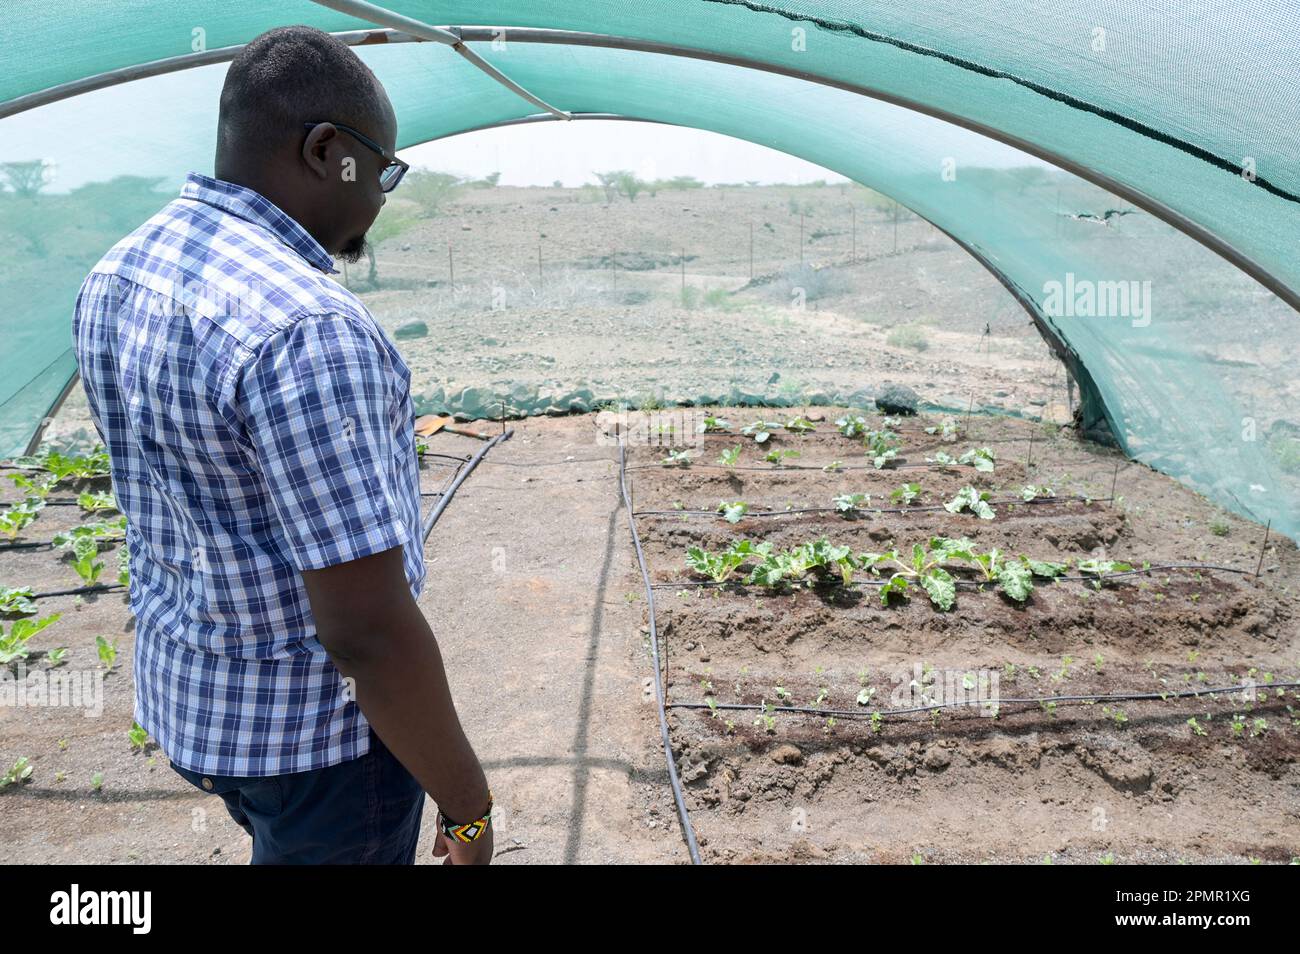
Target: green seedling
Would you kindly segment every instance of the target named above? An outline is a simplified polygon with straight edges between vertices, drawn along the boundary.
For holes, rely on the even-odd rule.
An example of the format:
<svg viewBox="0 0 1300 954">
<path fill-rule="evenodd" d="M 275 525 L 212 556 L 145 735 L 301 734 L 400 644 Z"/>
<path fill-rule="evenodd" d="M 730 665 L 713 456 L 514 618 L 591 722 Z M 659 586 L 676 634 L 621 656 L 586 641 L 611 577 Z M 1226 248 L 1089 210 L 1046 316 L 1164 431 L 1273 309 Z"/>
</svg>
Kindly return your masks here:
<svg viewBox="0 0 1300 954">
<path fill-rule="evenodd" d="M 911 504 L 920 497 L 922 493 L 920 483 L 906 483 L 891 492 L 890 496 L 892 501 L 906 506 Z"/>
<path fill-rule="evenodd" d="M 679 451 L 671 451 L 659 462 L 664 466 L 669 467 L 673 466 L 682 467 L 689 467 L 692 461 L 692 456 L 690 450 L 681 450 Z"/>
<path fill-rule="evenodd" d="M 148 738 L 148 732 L 136 722 L 133 721 L 131 729 L 128 732 L 128 736 L 132 750 L 144 751 Z"/>
<path fill-rule="evenodd" d="M 969 449 L 958 458 L 958 463 L 972 466 L 979 472 L 992 473 L 995 468 L 995 456 L 992 450 L 987 447 Z"/>
<path fill-rule="evenodd" d="M 856 700 L 857 704 L 863 706 L 870 706 L 877 689 L 870 687 L 863 687 L 857 695 Z"/>
<path fill-rule="evenodd" d="M 835 460 L 822 467 L 824 472 L 833 473 L 838 471 L 844 467 L 842 460 Z"/>
<path fill-rule="evenodd" d="M 930 540 L 928 546 L 914 544 L 910 562 L 904 562 L 896 550 L 881 554 L 865 553 L 859 555 L 858 562 L 860 567 L 878 574 L 882 565 L 891 564 L 896 568 L 892 576 L 881 588 L 882 605 L 888 606 L 890 597 L 896 595 L 906 599 L 911 584 L 921 585 L 934 605 L 942 611 L 951 610 L 956 598 L 956 582 L 941 564 L 950 559 L 973 559 L 970 541 L 935 537 Z"/>
<path fill-rule="evenodd" d="M 762 698 L 761 703 L 762 709 L 754 721 L 754 725 L 762 727 L 767 733 L 775 733 L 776 729 L 776 721 L 774 713 L 775 707 L 765 701 L 767 700 Z"/>
<path fill-rule="evenodd" d="M 766 454 L 764 458 L 765 460 L 778 466 L 782 465 L 786 459 L 800 456 L 800 451 L 789 449 L 773 449 Z"/>
<path fill-rule="evenodd" d="M 706 416 L 697 429 L 700 433 L 726 432 L 731 429 L 731 425 L 729 421 L 723 418 L 711 416 Z"/>
<path fill-rule="evenodd" d="M 102 789 L 104 777 L 102 772 L 97 772 L 92 776 L 91 783 L 92 790 L 99 793 Z"/>
<path fill-rule="evenodd" d="M 1199 736 L 1207 736 L 1207 731 L 1203 728 L 1195 717 L 1192 717 L 1188 719 L 1186 724 L 1192 729 L 1193 733 Z"/>
<path fill-rule="evenodd" d="M 771 422 L 759 420 L 752 422 L 744 427 L 741 433 L 747 436 L 752 436 L 756 444 L 764 444 L 770 439 L 772 432 L 782 427 L 781 422 Z"/>
<path fill-rule="evenodd" d="M 0 623 L 0 665 L 6 665 L 16 660 L 26 659 L 29 654 L 26 644 L 35 634 L 51 625 L 59 619 L 61 615 L 57 613 L 38 620 L 28 619 L 15 620 L 7 630 Z"/>
<path fill-rule="evenodd" d="M 802 416 L 798 416 L 786 422 L 782 426 L 788 431 L 794 433 L 804 433 L 816 431 L 816 425 L 806 417 Z"/>
<path fill-rule="evenodd" d="M 727 467 L 734 467 L 737 463 L 740 457 L 741 451 L 741 446 L 737 445 L 722 450 L 718 459 L 717 463 Z"/>
<path fill-rule="evenodd" d="M 33 768 L 28 757 L 24 756 L 18 758 L 12 767 L 2 775 L 0 775 L 0 790 L 12 785 L 21 784 L 31 779 Z"/>
<path fill-rule="evenodd" d="M 32 599 L 34 592 L 31 587 L 0 587 L 0 615 L 29 615 L 37 612 L 36 604 Z"/>
<path fill-rule="evenodd" d="M 982 573 L 986 582 L 996 583 L 999 590 L 1017 602 L 1025 602 L 1033 592 L 1032 571 L 1021 560 L 1008 560 L 997 547 L 986 553 L 972 553 L 969 559 Z"/>
<path fill-rule="evenodd" d="M 26 501 L 44 501 L 50 491 L 58 481 L 53 475 L 47 474 L 34 477 L 19 473 L 10 476 L 17 489 L 23 492 Z"/>
<path fill-rule="evenodd" d="M 945 439 L 952 439 L 959 435 L 961 428 L 959 424 L 951 417 L 947 417 L 939 425 L 927 427 L 924 429 L 927 434 L 939 436 Z"/>
<path fill-rule="evenodd" d="M 933 464 L 941 470 L 945 470 L 958 464 L 958 460 L 945 452 L 939 451 L 932 457 L 925 457 L 927 463 Z"/>
<path fill-rule="evenodd" d="M 870 495 L 866 493 L 850 493 L 838 495 L 832 499 L 836 510 L 850 517 L 856 510 L 865 508 L 870 500 Z"/>
<path fill-rule="evenodd" d="M 79 494 L 77 499 L 79 507 L 86 512 L 92 514 L 102 511 L 114 511 L 118 509 L 113 493 L 109 491 L 95 492 L 84 491 Z"/>
<path fill-rule="evenodd" d="M 1053 498 L 1056 496 L 1054 491 L 1051 487 L 1043 485 L 1034 485 L 1030 484 L 1023 487 L 1020 492 L 1021 498 L 1026 502 L 1030 502 L 1036 499 L 1043 498 Z"/>
<path fill-rule="evenodd" d="M 890 430 L 872 431 L 867 432 L 864 436 L 864 445 L 866 449 L 866 455 L 872 459 L 873 466 L 878 470 L 883 468 L 897 457 L 898 451 L 901 446 L 901 441 L 897 434 Z"/>
<path fill-rule="evenodd" d="M 45 506 L 44 500 L 29 498 L 0 512 L 0 532 L 12 542 L 31 523 Z"/>
<path fill-rule="evenodd" d="M 996 512 L 988 502 L 990 495 L 986 492 L 982 492 L 969 485 L 964 487 L 950 500 L 944 504 L 945 510 L 955 515 L 967 510 L 983 520 L 991 520 L 995 518 Z"/>
<path fill-rule="evenodd" d="M 96 645 L 98 657 L 107 670 L 111 671 L 114 667 L 118 651 L 116 640 L 111 644 L 105 636 L 96 636 Z"/>
<path fill-rule="evenodd" d="M 1066 573 L 1069 567 L 1069 563 L 1062 563 L 1033 560 L 1022 555 L 1020 559 L 1033 575 L 1046 578 L 1053 579 Z"/>
<path fill-rule="evenodd" d="M 117 555 L 118 563 L 118 571 L 117 582 L 123 586 L 129 586 L 130 580 L 130 573 L 129 560 L 130 554 L 128 545 L 124 542 L 118 549 Z"/>
<path fill-rule="evenodd" d="M 725 520 L 729 523 L 734 524 L 739 522 L 749 510 L 749 505 L 742 501 L 726 502 L 728 501 L 720 501 L 717 511 L 722 514 Z"/>
<path fill-rule="evenodd" d="M 688 567 L 720 584 L 726 582 L 740 565 L 753 555 L 764 556 L 771 550 L 771 544 L 752 545 L 749 540 L 739 540 L 733 542 L 728 549 L 719 553 L 712 553 L 698 546 L 688 548 L 686 560 Z"/>
<path fill-rule="evenodd" d="M 837 428 L 842 435 L 852 438 L 863 435 L 867 429 L 867 422 L 864 416 L 847 416 L 837 419 L 835 423 Z"/>
<path fill-rule="evenodd" d="M 65 658 L 67 651 L 66 647 L 51 649 L 47 654 L 46 657 L 50 664 L 51 668 L 55 668 L 61 665 L 65 662 Z"/>
<path fill-rule="evenodd" d="M 1085 559 L 1077 561 L 1076 566 L 1080 573 L 1094 577 L 1093 584 L 1095 588 L 1100 589 L 1104 584 L 1104 580 L 1108 575 L 1119 572 L 1127 572 L 1133 569 L 1131 565 L 1123 562 L 1097 559 Z"/>
</svg>

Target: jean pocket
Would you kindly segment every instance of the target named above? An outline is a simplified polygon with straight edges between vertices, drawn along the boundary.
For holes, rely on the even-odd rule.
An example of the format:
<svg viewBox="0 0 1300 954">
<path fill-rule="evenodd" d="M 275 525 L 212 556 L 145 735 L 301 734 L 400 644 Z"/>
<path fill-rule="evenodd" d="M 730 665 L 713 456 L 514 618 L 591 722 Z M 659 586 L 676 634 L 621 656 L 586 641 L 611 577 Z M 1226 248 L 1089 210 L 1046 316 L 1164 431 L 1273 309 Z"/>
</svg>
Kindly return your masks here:
<svg viewBox="0 0 1300 954">
<path fill-rule="evenodd" d="M 225 776 L 199 773 L 171 764 L 172 769 L 203 793 L 212 795 L 238 797 L 241 801 L 256 807 L 259 811 L 272 815 L 280 813 L 283 803 L 283 793 L 279 778 L 275 776 L 253 777 Z"/>
</svg>

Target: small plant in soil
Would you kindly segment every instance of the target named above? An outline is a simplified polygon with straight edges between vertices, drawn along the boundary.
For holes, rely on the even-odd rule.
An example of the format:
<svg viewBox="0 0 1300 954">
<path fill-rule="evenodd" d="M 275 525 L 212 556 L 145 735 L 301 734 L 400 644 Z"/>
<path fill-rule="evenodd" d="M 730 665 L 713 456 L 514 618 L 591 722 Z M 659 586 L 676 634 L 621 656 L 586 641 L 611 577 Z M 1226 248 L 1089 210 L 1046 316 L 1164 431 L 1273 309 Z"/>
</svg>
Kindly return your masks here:
<svg viewBox="0 0 1300 954">
<path fill-rule="evenodd" d="M 6 631 L 2 623 L 0 626 L 0 665 L 5 665 L 20 659 L 26 659 L 29 654 L 26 644 L 35 634 L 51 625 L 59 619 L 61 614 L 56 613 L 38 620 L 20 619 L 13 622 Z"/>
<path fill-rule="evenodd" d="M 854 516 L 855 511 L 865 508 L 870 500 L 870 495 L 866 493 L 848 493 L 839 495 L 833 498 L 833 503 L 837 511 L 848 517 Z"/>
<path fill-rule="evenodd" d="M 890 497 L 893 502 L 906 506 L 910 505 L 920 497 L 922 492 L 921 487 L 919 483 L 912 482 L 903 484 L 895 490 L 891 492 Z"/>
<path fill-rule="evenodd" d="M 83 511 L 92 514 L 102 511 L 114 511 L 118 509 L 114 496 L 111 491 L 101 491 L 97 492 L 83 491 L 77 496 L 78 505 Z"/>
<path fill-rule="evenodd" d="M 788 431 L 792 433 L 806 433 L 816 431 L 816 424 L 804 416 L 797 416 L 794 418 L 783 423 L 783 427 Z"/>
<path fill-rule="evenodd" d="M 64 663 L 67 651 L 66 647 L 51 649 L 46 655 L 46 658 L 52 668 L 56 668 Z"/>
<path fill-rule="evenodd" d="M 764 458 L 765 460 L 780 467 L 788 458 L 800 457 L 800 451 L 789 449 L 773 449 L 766 454 Z"/>
<path fill-rule="evenodd" d="M 945 470 L 957 466 L 958 460 L 945 452 L 939 451 L 931 457 L 926 457 L 925 462 L 935 465 L 940 470 Z"/>
<path fill-rule="evenodd" d="M 1195 717 L 1192 717 L 1187 720 L 1187 724 L 1195 735 L 1202 736 L 1207 736 L 1207 731 L 1203 728 Z"/>
<path fill-rule="evenodd" d="M 983 575 L 985 582 L 996 583 L 999 590 L 1015 601 L 1022 603 L 1028 600 L 1033 590 L 1032 572 L 1025 561 L 1009 559 L 996 547 L 986 553 L 971 553 L 966 558 L 976 566 Z"/>
<path fill-rule="evenodd" d="M 14 541 L 23 530 L 34 521 L 45 505 L 44 501 L 38 499 L 30 498 L 20 503 L 15 504 L 0 512 L 0 534 L 4 534 L 10 541 Z"/>
<path fill-rule="evenodd" d="M 981 519 L 990 520 L 995 519 L 996 511 L 988 502 L 990 497 L 989 493 L 977 490 L 968 485 L 960 489 L 953 498 L 943 505 L 949 513 L 958 514 L 964 511 L 969 511 Z"/>
<path fill-rule="evenodd" d="M 114 668 L 118 651 L 116 642 L 110 643 L 106 637 L 100 635 L 95 638 L 97 653 L 99 659 L 106 669 L 110 671 Z"/>
<path fill-rule="evenodd" d="M 742 430 L 742 434 L 753 437 L 756 444 L 765 444 L 771 437 L 772 433 L 782 427 L 781 422 L 772 422 L 759 420 L 746 425 Z"/>
<path fill-rule="evenodd" d="M 1031 502 L 1036 499 L 1045 498 L 1053 498 L 1056 496 L 1054 491 L 1050 486 L 1029 484 L 1024 486 L 1020 492 L 1021 498 L 1026 502 Z"/>
<path fill-rule="evenodd" d="M 970 540 L 953 540 L 936 536 L 930 540 L 928 546 L 914 544 L 910 561 L 905 563 L 896 550 L 881 554 L 865 553 L 859 555 L 858 565 L 877 574 L 886 563 L 898 568 L 881 588 L 882 605 L 888 606 L 890 597 L 896 595 L 906 599 L 910 585 L 919 585 L 925 590 L 931 601 L 940 610 L 949 611 L 956 599 L 956 582 L 941 564 L 950 559 L 972 559 Z"/>
<path fill-rule="evenodd" d="M 896 458 L 901 445 L 901 439 L 891 430 L 867 431 L 864 437 L 864 445 L 866 449 L 866 455 L 872 459 L 873 465 L 877 470 L 882 469 Z"/>
<path fill-rule="evenodd" d="M 1216 520 L 1211 522 L 1209 526 L 1210 532 L 1216 536 L 1223 537 L 1228 535 L 1231 527 L 1224 521 L 1220 520 Z"/>
<path fill-rule="evenodd" d="M 706 416 L 697 429 L 700 433 L 728 432 L 731 428 L 731 423 L 727 420 L 723 418 L 711 416 Z"/>
<path fill-rule="evenodd" d="M 132 750 L 144 751 L 148 738 L 148 732 L 136 722 L 133 721 L 131 729 L 127 732 Z"/>
<path fill-rule="evenodd" d="M 84 479 L 108 476 L 110 472 L 110 464 L 107 452 L 101 445 L 85 456 L 65 455 L 51 450 L 35 455 L 19 457 L 14 460 L 15 466 L 43 470 L 54 477 L 54 484 L 69 478 Z"/>
<path fill-rule="evenodd" d="M 721 513 L 727 522 L 733 524 L 738 523 L 749 510 L 749 505 L 742 501 L 726 502 L 728 501 L 721 501 L 716 511 Z"/>
<path fill-rule="evenodd" d="M 1081 574 L 1094 577 L 1093 584 L 1099 590 L 1104 584 L 1105 578 L 1111 574 L 1121 572 L 1128 572 L 1133 569 L 1131 565 L 1123 562 L 1099 559 L 1084 559 L 1078 561 L 1076 565 Z"/>
<path fill-rule="evenodd" d="M 770 552 L 771 544 L 752 545 L 749 540 L 739 540 L 733 542 L 725 551 L 714 553 L 697 546 L 688 547 L 686 560 L 688 567 L 720 584 L 725 582 L 746 560 L 755 555 L 763 556 Z"/>
<path fill-rule="evenodd" d="M 57 478 L 51 474 L 43 474 L 35 476 L 20 473 L 9 476 L 17 488 L 23 492 L 25 499 L 29 501 L 44 501 L 50 491 L 57 482 Z"/>
<path fill-rule="evenodd" d="M 851 438 L 861 436 L 867 432 L 867 421 L 865 417 L 858 415 L 840 417 L 835 421 L 836 427 L 841 434 Z"/>
<path fill-rule="evenodd" d="M 946 440 L 951 440 L 956 438 L 961 432 L 961 426 L 951 417 L 946 417 L 939 425 L 927 427 L 923 430 L 928 434 L 941 437 Z"/>
<path fill-rule="evenodd" d="M 667 467 L 677 466 L 678 467 L 689 467 L 692 461 L 692 456 L 689 450 L 682 450 L 678 451 L 669 451 L 667 455 L 660 460 L 661 464 Z"/>
<path fill-rule="evenodd" d="M 843 462 L 839 460 L 835 460 L 821 468 L 825 472 L 830 473 L 834 473 L 843 468 Z"/>
<path fill-rule="evenodd" d="M 741 448 L 739 444 L 722 450 L 718 459 L 717 463 L 727 467 L 734 467 L 740 458 Z"/>
<path fill-rule="evenodd" d="M 992 450 L 986 447 L 971 449 L 962 454 L 958 460 L 959 464 L 973 466 L 978 472 L 992 473 L 995 468 L 995 456 Z"/>
<path fill-rule="evenodd" d="M 10 786 L 24 783 L 29 781 L 33 772 L 33 768 L 28 757 L 23 756 L 18 758 L 12 767 L 0 776 L 0 790 Z"/>
<path fill-rule="evenodd" d="M 0 615 L 28 615 L 37 613 L 37 607 L 32 598 L 34 594 L 32 587 L 0 587 Z"/>
</svg>

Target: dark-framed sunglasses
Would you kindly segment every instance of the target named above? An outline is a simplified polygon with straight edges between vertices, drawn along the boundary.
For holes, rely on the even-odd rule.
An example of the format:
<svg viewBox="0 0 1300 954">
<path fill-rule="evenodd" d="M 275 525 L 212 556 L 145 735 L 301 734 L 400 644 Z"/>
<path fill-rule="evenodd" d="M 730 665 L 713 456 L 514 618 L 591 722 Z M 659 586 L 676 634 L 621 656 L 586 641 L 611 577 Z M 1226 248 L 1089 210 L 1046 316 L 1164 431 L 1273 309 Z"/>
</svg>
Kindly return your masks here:
<svg viewBox="0 0 1300 954">
<path fill-rule="evenodd" d="M 393 156 L 388 155 L 380 145 L 354 128 L 342 124 L 330 122 L 336 128 L 347 133 L 386 160 L 388 164 L 380 171 L 380 180 L 381 190 L 386 193 L 390 192 L 395 189 L 409 169 L 409 164 Z M 308 131 L 327 121 L 305 123 L 305 127 Z"/>
</svg>

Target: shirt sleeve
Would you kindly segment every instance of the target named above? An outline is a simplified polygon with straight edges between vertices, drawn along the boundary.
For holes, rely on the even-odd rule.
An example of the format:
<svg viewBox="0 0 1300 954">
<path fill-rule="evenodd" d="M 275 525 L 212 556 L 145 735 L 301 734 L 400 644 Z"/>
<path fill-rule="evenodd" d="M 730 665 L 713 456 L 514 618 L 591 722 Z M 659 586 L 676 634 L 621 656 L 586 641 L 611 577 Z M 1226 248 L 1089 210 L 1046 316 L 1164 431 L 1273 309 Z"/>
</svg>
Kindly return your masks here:
<svg viewBox="0 0 1300 954">
<path fill-rule="evenodd" d="M 290 559 L 300 571 L 341 564 L 405 544 L 410 535 L 394 485 L 395 440 L 388 408 L 392 369 L 381 345 L 353 320 L 339 314 L 306 317 L 266 340 L 245 370 L 240 389 L 240 410 L 270 504 L 281 525 Z"/>
</svg>

